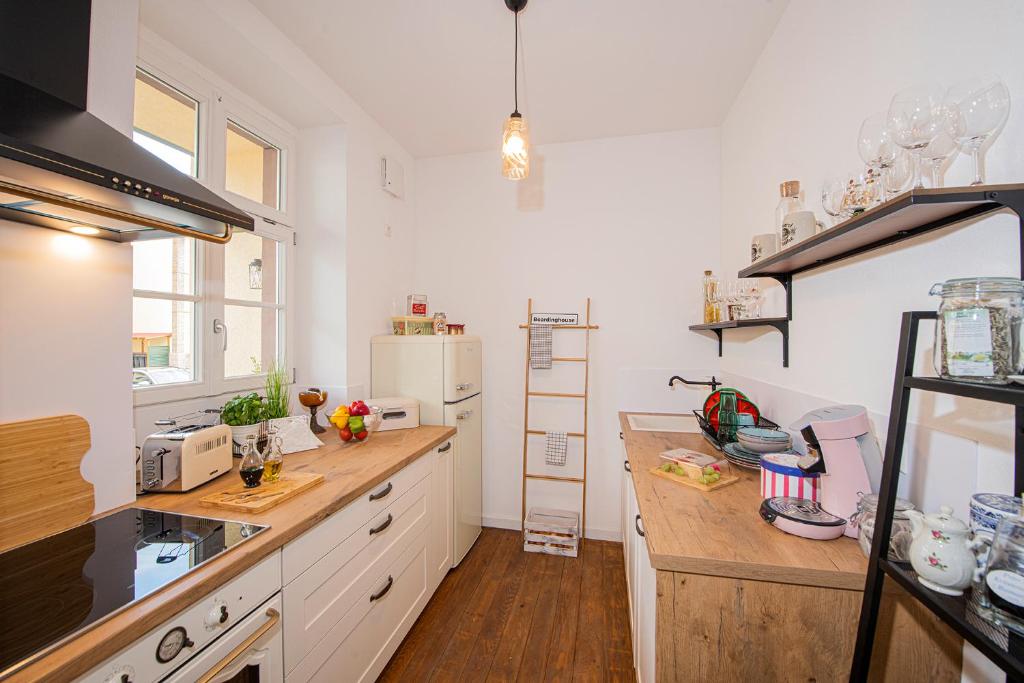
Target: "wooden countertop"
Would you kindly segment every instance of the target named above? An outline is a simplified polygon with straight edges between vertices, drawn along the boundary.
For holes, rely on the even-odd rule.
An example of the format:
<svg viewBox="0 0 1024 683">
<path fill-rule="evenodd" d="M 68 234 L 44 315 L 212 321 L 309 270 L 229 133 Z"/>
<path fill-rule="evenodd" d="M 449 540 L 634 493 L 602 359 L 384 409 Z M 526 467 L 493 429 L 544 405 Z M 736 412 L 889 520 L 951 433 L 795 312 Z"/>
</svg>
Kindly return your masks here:
<svg viewBox="0 0 1024 683">
<path fill-rule="evenodd" d="M 7 681 L 67 681 L 84 674 L 197 600 L 240 574 L 455 434 L 455 428 L 439 426 L 422 426 L 414 429 L 374 433 L 364 445 L 343 445 L 334 429 L 321 436 L 326 445 L 316 450 L 284 456 L 286 470 L 324 473 L 325 482 L 261 514 L 244 514 L 200 506 L 199 498 L 239 483 L 237 473 L 228 474 L 184 494 L 159 494 L 142 496 L 132 506 L 202 516 L 219 517 L 265 525 L 270 528 L 192 571 L 185 576 L 105 621 L 98 623 L 56 650 L 14 673 Z"/>
<path fill-rule="evenodd" d="M 652 475 L 650 469 L 662 463 L 659 453 L 680 447 L 711 454 L 718 453 L 700 434 L 632 431 L 625 413 L 620 413 L 620 421 L 652 565 L 657 569 L 728 577 L 837 588 L 863 590 L 868 563 L 855 539 L 844 537 L 829 541 L 811 540 L 788 534 L 764 522 L 757 513 L 761 502 L 759 473 L 733 466 L 741 481 L 707 493 Z"/>
</svg>

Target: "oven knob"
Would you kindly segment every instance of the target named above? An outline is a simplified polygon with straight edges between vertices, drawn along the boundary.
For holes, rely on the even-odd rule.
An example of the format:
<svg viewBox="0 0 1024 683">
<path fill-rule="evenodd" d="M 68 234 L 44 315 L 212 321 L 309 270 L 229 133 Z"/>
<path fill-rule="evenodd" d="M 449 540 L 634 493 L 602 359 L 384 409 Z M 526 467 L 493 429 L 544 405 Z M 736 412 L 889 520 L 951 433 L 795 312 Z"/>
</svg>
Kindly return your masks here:
<svg viewBox="0 0 1024 683">
<path fill-rule="evenodd" d="M 104 683 L 134 683 L 135 677 L 135 672 L 133 667 L 125 665 L 117 668 L 104 679 Z"/>
<path fill-rule="evenodd" d="M 230 617 L 227 604 L 217 600 L 204 619 L 204 625 L 207 631 L 211 631 L 224 626 L 228 621 Z"/>
</svg>

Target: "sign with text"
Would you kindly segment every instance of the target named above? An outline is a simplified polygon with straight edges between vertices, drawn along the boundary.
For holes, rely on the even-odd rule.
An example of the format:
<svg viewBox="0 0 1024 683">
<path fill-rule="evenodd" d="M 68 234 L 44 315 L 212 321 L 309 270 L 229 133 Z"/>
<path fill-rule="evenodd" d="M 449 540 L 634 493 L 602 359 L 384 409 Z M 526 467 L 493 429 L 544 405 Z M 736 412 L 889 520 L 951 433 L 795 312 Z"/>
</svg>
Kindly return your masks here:
<svg viewBox="0 0 1024 683">
<path fill-rule="evenodd" d="M 530 325 L 579 325 L 579 313 L 531 313 Z"/>
</svg>

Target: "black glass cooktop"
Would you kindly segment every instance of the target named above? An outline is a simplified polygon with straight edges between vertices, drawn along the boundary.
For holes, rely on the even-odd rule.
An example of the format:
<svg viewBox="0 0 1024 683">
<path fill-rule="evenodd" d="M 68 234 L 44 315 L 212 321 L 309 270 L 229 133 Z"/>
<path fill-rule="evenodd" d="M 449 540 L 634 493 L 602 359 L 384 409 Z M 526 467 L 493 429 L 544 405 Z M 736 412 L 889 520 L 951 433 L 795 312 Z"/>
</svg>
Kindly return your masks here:
<svg viewBox="0 0 1024 683">
<path fill-rule="evenodd" d="M 25 660 L 185 575 L 189 571 L 267 528 L 262 526 L 134 508 L 130 508 L 0 554 L 0 676 Z"/>
</svg>

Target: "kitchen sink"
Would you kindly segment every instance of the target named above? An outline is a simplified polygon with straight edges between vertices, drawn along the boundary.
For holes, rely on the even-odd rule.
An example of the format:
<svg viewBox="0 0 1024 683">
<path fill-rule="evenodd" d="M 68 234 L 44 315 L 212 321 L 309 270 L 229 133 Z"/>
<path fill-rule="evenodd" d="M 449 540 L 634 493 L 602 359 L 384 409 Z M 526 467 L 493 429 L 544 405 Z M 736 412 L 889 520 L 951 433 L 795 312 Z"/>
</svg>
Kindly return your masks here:
<svg viewBox="0 0 1024 683">
<path fill-rule="evenodd" d="M 634 431 L 672 432 L 676 433 L 700 433 L 700 428 L 695 417 L 691 415 L 655 415 L 629 414 L 627 417 L 630 428 Z"/>
</svg>

